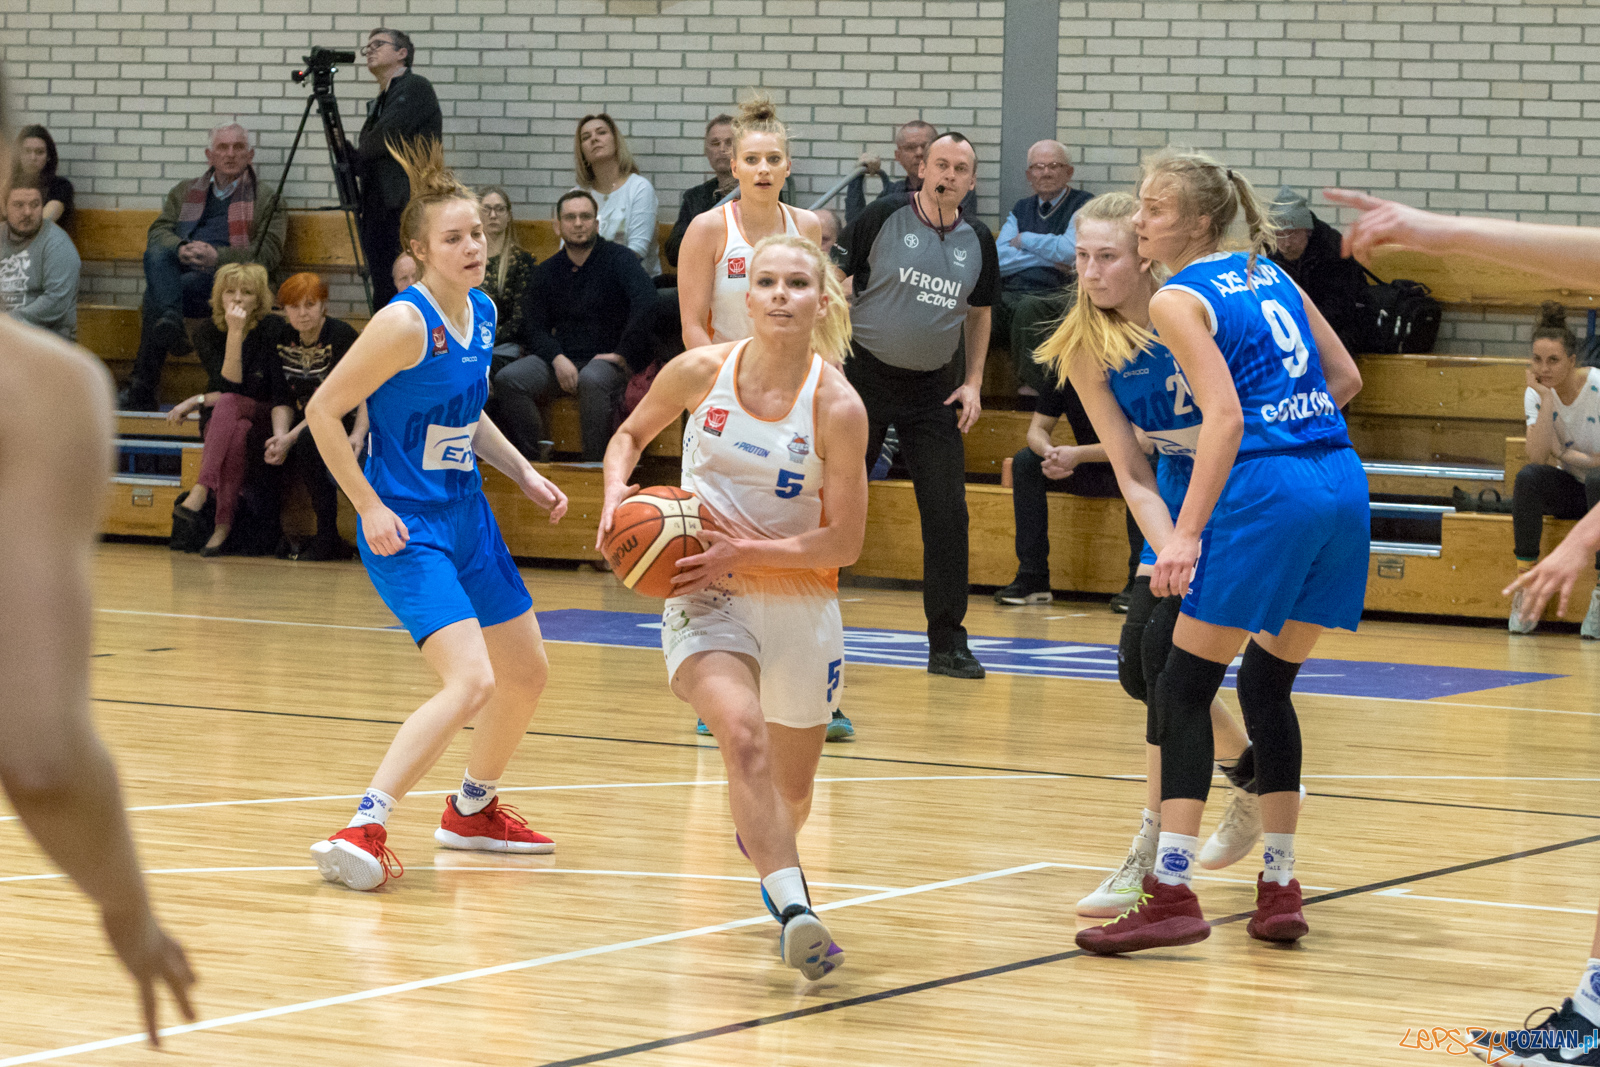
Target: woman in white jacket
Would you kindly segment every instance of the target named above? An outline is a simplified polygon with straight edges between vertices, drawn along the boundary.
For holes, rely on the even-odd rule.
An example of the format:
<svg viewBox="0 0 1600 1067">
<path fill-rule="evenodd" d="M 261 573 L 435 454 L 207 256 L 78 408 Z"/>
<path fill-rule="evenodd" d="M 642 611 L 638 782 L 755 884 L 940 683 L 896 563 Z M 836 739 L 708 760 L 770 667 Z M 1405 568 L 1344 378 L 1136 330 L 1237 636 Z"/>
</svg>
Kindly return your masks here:
<svg viewBox="0 0 1600 1067">
<path fill-rule="evenodd" d="M 598 234 L 607 240 L 624 245 L 640 257 L 646 272 L 653 277 L 660 274 L 657 234 L 658 197 L 652 184 L 639 173 L 624 137 L 609 114 L 599 113 L 580 118 L 575 131 L 574 152 L 577 187 L 593 194 L 598 206 Z"/>
</svg>

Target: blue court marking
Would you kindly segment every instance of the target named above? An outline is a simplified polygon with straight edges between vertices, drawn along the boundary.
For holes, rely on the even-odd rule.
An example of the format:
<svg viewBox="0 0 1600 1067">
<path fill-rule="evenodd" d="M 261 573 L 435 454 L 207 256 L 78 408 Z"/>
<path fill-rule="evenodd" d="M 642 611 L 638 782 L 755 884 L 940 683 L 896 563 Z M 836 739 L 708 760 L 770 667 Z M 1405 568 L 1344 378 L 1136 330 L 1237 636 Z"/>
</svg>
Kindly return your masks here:
<svg viewBox="0 0 1600 1067">
<path fill-rule="evenodd" d="M 1418 700 L 1452 696 L 1566 676 L 1555 674 L 1381 662 L 1310 659 L 1298 675 L 1297 693 Z M 1032 638 L 1002 638 L 971 636 L 968 646 L 988 671 L 1003 674 L 1109 681 L 1117 680 L 1117 646 L 1058 642 Z M 564 609 L 536 613 L 545 637 L 553 641 L 640 648 L 660 648 L 660 618 L 654 614 L 576 609 Z M 929 653 L 925 633 L 884 629 L 845 628 L 846 661 L 925 670 Z M 1234 668 L 1230 668 L 1225 686 L 1232 686 Z"/>
</svg>

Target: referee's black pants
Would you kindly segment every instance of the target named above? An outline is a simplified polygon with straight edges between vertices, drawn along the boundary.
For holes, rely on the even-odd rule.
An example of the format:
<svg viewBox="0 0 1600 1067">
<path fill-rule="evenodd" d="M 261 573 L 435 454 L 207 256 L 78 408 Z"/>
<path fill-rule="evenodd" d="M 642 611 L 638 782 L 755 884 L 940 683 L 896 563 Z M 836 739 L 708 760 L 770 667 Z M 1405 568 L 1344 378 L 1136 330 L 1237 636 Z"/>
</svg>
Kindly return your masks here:
<svg viewBox="0 0 1600 1067">
<path fill-rule="evenodd" d="M 934 371 L 910 371 L 887 365 L 858 345 L 853 345 L 853 353 L 844 370 L 864 402 L 868 414 L 869 436 L 864 459 L 869 471 L 879 456 L 888 426 L 896 426 L 900 451 L 911 476 L 921 522 L 924 560 L 923 595 L 930 653 L 948 652 L 968 647 L 963 623 L 969 595 L 968 520 L 965 493 L 965 454 L 956 405 L 943 402 L 959 384 L 959 360 Z"/>
</svg>

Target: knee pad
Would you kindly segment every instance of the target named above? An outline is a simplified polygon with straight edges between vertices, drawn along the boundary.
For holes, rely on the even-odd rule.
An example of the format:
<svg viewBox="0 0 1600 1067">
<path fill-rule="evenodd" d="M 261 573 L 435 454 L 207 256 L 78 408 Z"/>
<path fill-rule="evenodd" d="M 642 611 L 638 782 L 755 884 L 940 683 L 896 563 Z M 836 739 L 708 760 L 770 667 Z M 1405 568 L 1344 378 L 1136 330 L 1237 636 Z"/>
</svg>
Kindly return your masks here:
<svg viewBox="0 0 1600 1067">
<path fill-rule="evenodd" d="M 1203 802 L 1208 796 L 1213 770 L 1214 749 L 1210 717 L 1210 705 L 1226 674 L 1227 664 L 1215 663 L 1174 647 L 1154 687 L 1151 706 L 1156 717 L 1162 756 L 1162 799 L 1195 799 Z"/>
<path fill-rule="evenodd" d="M 1158 601 L 1150 591 L 1150 578 L 1144 576 L 1135 578 L 1130 596 L 1129 607 L 1121 632 L 1118 653 L 1118 674 L 1119 680 L 1127 695 L 1146 704 L 1149 699 L 1142 657 L 1143 636 L 1151 611 Z"/>
<path fill-rule="evenodd" d="M 1144 629 L 1141 657 L 1145 673 L 1146 690 L 1153 693 L 1157 679 L 1168 663 L 1173 648 L 1172 639 L 1182 602 L 1182 597 L 1170 596 L 1158 600 Z"/>
<path fill-rule="evenodd" d="M 1302 764 L 1302 742 L 1298 720 L 1292 701 L 1292 689 L 1301 665 L 1279 659 L 1251 640 L 1247 645 L 1236 680 L 1236 689 L 1247 732 L 1251 740 L 1255 758 L 1255 792 L 1262 794 L 1299 790 Z"/>
</svg>

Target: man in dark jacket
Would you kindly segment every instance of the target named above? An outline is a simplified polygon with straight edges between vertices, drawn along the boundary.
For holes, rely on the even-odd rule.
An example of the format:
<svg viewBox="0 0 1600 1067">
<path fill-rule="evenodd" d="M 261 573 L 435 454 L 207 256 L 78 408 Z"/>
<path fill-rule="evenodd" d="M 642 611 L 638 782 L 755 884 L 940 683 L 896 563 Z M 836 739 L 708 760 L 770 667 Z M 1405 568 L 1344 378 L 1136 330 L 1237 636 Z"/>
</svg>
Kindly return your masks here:
<svg viewBox="0 0 1600 1067">
<path fill-rule="evenodd" d="M 1071 224 L 1077 210 L 1092 198 L 1091 193 L 1071 187 L 1074 169 L 1065 145 L 1056 140 L 1043 140 L 1029 147 L 1026 178 L 1034 193 L 1017 201 L 1007 217 L 996 240 L 1002 288 L 994 317 L 996 334 L 1007 340 L 1019 384 L 1039 394 L 1047 394 L 1057 386 L 1033 360 L 1033 352 L 1065 312 L 1066 286 L 1073 280 L 1076 230 Z"/>
<path fill-rule="evenodd" d="M 1356 260 L 1343 258 L 1341 254 L 1341 233 L 1315 216 L 1304 197 L 1285 184 L 1279 189 L 1271 209 L 1272 219 L 1279 229 L 1277 249 L 1270 258 L 1299 284 L 1352 354 L 1358 354 L 1368 345 L 1359 300 L 1368 283 L 1364 270 Z"/>
<path fill-rule="evenodd" d="M 435 91 L 426 79 L 411 71 L 415 51 L 408 34 L 381 27 L 372 31 L 362 53 L 381 91 L 371 104 L 354 150 L 362 211 L 361 242 L 371 275 L 374 312 L 386 305 L 395 295 L 391 269 L 400 252 L 399 224 L 401 215 L 410 198 L 410 186 L 404 170 L 389 154 L 388 144 L 442 139 L 442 114 Z"/>
<path fill-rule="evenodd" d="M 556 206 L 557 224 L 564 248 L 534 268 L 525 299 L 523 345 L 526 355 L 502 369 L 493 379 L 493 418 L 510 441 L 529 459 L 547 460 L 549 448 L 539 404 L 564 394 L 578 395 L 584 461 L 601 461 L 611 435 L 616 405 L 632 373 L 644 369 L 654 356 L 651 329 L 657 291 L 637 256 L 625 246 L 597 237 L 597 205 L 589 192 L 575 189 L 564 194 Z"/>
<path fill-rule="evenodd" d="M 710 209 L 738 185 L 732 173 L 734 138 L 733 117 L 726 114 L 719 114 L 707 123 L 704 140 L 704 154 L 713 172 L 713 177 L 704 182 L 685 191 L 682 198 L 678 217 L 668 238 L 662 247 L 662 256 L 668 264 L 676 268 L 680 246 L 689 224 L 700 214 Z"/>
</svg>

